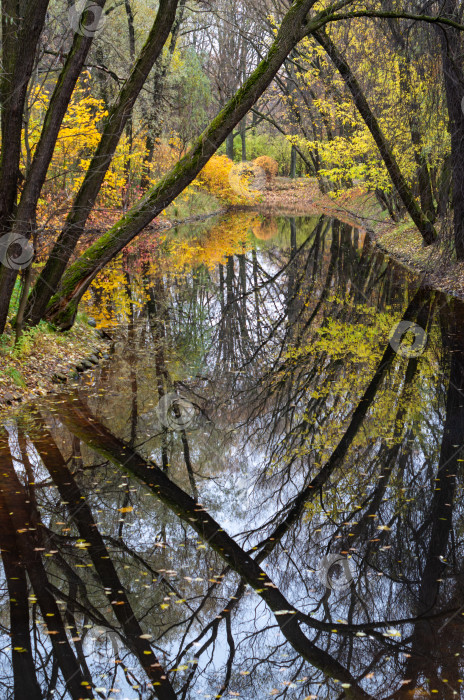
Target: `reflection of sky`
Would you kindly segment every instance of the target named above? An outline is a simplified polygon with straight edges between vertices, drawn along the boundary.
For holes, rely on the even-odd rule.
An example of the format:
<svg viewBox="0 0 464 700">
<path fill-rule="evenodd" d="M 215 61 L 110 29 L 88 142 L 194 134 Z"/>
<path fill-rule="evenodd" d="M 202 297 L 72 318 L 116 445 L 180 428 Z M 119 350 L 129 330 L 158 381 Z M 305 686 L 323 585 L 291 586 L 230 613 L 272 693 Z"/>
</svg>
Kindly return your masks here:
<svg viewBox="0 0 464 700">
<path fill-rule="evenodd" d="M 230 368 L 220 366 L 215 341 L 198 364 L 206 368 L 207 382 L 195 383 L 192 373 L 198 370 L 197 358 L 185 369 L 176 347 L 165 362 L 187 386 L 219 410 L 187 433 L 201 502 L 218 523 L 248 549 L 257 544 L 273 527 L 262 528 L 302 487 L 309 471 L 304 449 L 287 483 L 279 478 L 260 479 L 267 468 L 270 449 L 279 446 L 282 461 L 293 444 L 284 422 L 276 429 L 286 404 L 278 405 L 276 415 L 266 409 L 252 420 L 248 415 L 260 383 L 259 370 L 269 366 L 255 362 L 231 382 Z M 390 485 L 378 509 L 380 516 L 370 535 L 370 540 L 385 538 L 378 544 L 358 539 L 351 555 L 355 586 L 341 592 L 333 591 L 323 603 L 324 590 L 314 571 L 328 547 L 337 552 L 335 536 L 345 513 L 351 511 L 354 499 L 362 504 L 363 493 L 376 485 L 360 475 L 364 468 L 376 477 L 384 455 L 381 441 L 373 439 L 366 457 L 356 453 L 359 462 L 347 460 L 331 485 L 333 489 L 318 500 L 316 512 L 310 511 L 262 566 L 293 604 L 317 619 L 340 624 L 340 620 L 392 619 L 412 616 L 410 592 L 421 577 L 420 556 L 408 550 L 409 523 L 397 531 L 376 530 L 394 519 L 399 500 Z M 165 510 L 142 485 L 114 469 L 104 473 L 108 482 L 99 483 L 100 494 L 83 475 L 84 490 L 95 511 L 103 509 L 106 533 L 115 536 L 120 520 L 117 510 L 122 501 L 116 490 L 127 481 L 133 490 L 134 513 L 128 514 L 124 529 L 124 541 L 128 547 L 145 557 L 188 597 L 197 594 L 192 606 L 197 606 L 208 585 L 207 575 L 218 575 L 224 567 L 208 547 L 198 549 L 198 536 Z M 299 663 L 285 665 L 295 654 L 275 626 L 275 620 L 257 594 L 250 590 L 233 613 L 233 632 L 237 651 L 232 688 L 248 684 L 240 697 L 250 700 L 266 698 L 273 687 L 283 690 L 282 681 L 291 682 Z M 127 439 L 131 406 L 130 371 L 133 367 L 123 331 L 102 386 L 97 378 L 87 392 L 90 405 L 114 433 Z M 160 463 L 161 425 L 156 408 L 154 353 L 143 317 L 136 328 L 139 345 L 136 349 L 138 393 L 137 447 L 142 454 Z M 415 477 L 404 497 L 417 499 L 417 528 L 420 524 L 421 508 L 428 498 L 430 480 L 422 469 L 433 443 L 440 439 L 441 424 L 437 397 L 430 397 L 430 387 L 437 379 L 424 376 L 418 395 L 425 404 L 415 419 L 414 431 L 420 435 L 420 445 L 415 434 L 410 439 L 409 470 Z M 189 695 L 194 698 L 198 692 L 212 697 L 220 688 L 228 655 L 225 625 L 221 623 L 212 656 L 205 654 L 200 659 L 201 676 Z M 286 272 L 266 290 L 261 311 L 268 321 L 279 317 L 285 312 L 288 278 Z M 168 434 L 171 478 L 190 493 L 190 487 L 182 461 L 180 435 Z M 380 647 L 380 642 L 368 633 L 354 637 L 353 666 L 366 667 Z M 229 574 L 215 592 L 217 597 L 201 617 L 204 625 L 220 610 L 239 583 L 236 574 Z M 262 280 L 274 275 L 288 258 L 282 251 L 268 247 L 257 254 Z M 393 654 L 390 662 L 383 653 L 373 688 L 390 682 L 400 667 Z M 185 625 L 181 625 L 157 642 L 174 659 Z M 345 661 L 345 652 L 335 632 L 329 640 L 327 633 L 319 635 L 318 643 Z M 281 327 L 257 358 L 261 361 L 273 359 L 285 335 Z M 415 579 L 406 587 L 397 576 L 398 559 L 406 559 Z M 207 324 L 220 328 L 220 303 L 211 295 Z M 333 398 L 319 408 L 320 431 L 329 430 Z M 41 507 L 51 522 L 55 503 L 46 491 L 40 491 Z M 116 685 L 122 691 L 114 697 L 137 697 L 120 673 Z M 91 665 L 99 666 L 94 637 L 85 644 Z M 253 667 L 252 657 L 275 662 L 258 668 L 251 679 L 245 674 Z M 48 473 L 39 466 L 35 452 L 30 453 L 39 480 L 45 480 Z M 186 639 L 192 640 L 200 633 L 201 626 L 195 622 Z M 18 458 L 14 426 L 10 426 L 13 455 Z M 118 572 L 131 558 L 126 554 L 118 557 Z M 253 295 L 247 297 L 248 314 L 253 321 Z M 385 384 L 391 393 L 395 387 L 394 372 Z M 54 427 L 66 444 L 65 432 L 57 421 Z M 300 698 L 297 682 L 288 697 Z M 350 409 L 357 399 L 346 388 Z M 154 543 L 166 545 L 164 560 Z M 100 460 L 84 449 L 85 461 Z M 401 630 L 403 639 L 413 628 L 404 624 Z M 398 304 L 399 290 L 392 289 L 393 303 Z M 169 310 L 174 316 L 181 309 L 174 302 Z M 298 678 L 312 672 L 307 663 Z M 320 256 L 327 258 L 328 237 Z M 141 595 L 134 580 L 126 584 Z M 154 618 L 148 614 L 143 623 L 149 626 Z M 336 496 L 339 513 L 331 513 Z M 394 394 L 389 411 L 396 411 Z M 248 681 L 257 682 L 258 688 L 254 691 Z M 197 579 L 197 588 L 186 578 Z M 193 658 L 193 649 L 182 664 Z M 350 470 L 356 482 L 349 484 Z M 184 679 L 188 670 L 177 672 Z M 274 497 L 278 486 L 280 500 Z M 416 555 L 418 565 L 410 563 Z"/>
</svg>

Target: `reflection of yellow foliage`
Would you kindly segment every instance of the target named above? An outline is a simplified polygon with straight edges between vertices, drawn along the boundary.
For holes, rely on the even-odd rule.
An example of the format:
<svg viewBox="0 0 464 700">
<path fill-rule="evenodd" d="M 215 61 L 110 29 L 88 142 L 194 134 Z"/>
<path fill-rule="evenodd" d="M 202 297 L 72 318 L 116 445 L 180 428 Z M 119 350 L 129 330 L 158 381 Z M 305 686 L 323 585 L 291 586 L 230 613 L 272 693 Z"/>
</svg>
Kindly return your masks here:
<svg viewBox="0 0 464 700">
<path fill-rule="evenodd" d="M 389 307 L 383 312 L 366 304 L 356 304 L 347 297 L 344 302 L 345 312 L 351 305 L 353 313 L 344 318 L 326 317 L 322 325 L 314 326 L 306 339 L 300 339 L 287 353 L 285 368 L 272 381 L 277 390 L 306 365 L 324 368 L 306 389 L 307 395 L 321 404 L 317 411 L 303 407 L 295 420 L 307 424 L 307 439 L 292 450 L 291 457 L 299 457 L 312 452 L 314 468 L 321 467 L 331 456 L 346 430 L 347 422 L 379 365 L 392 328 L 398 323 L 398 316 Z M 436 368 L 431 352 L 425 350 L 418 363 L 419 379 L 408 385 L 404 385 L 404 374 L 393 365 L 387 381 L 383 382 L 377 390 L 374 401 L 363 421 L 363 430 L 358 432 L 345 459 L 347 465 L 356 464 L 359 470 L 366 448 L 381 441 L 390 447 L 402 443 L 409 426 L 420 424 L 429 404 Z M 330 500 L 331 516 L 343 512 L 350 497 L 355 503 L 359 493 L 359 479 L 357 471 L 349 469 L 337 478 L 336 485 L 325 494 Z M 307 520 L 311 519 L 318 510 L 319 505 L 315 503 L 307 508 Z M 343 304 L 343 299 L 334 296 L 328 299 L 329 303 Z M 406 366 L 408 359 L 398 356 L 396 365 Z M 333 396 L 338 396 L 335 406 L 330 400 Z M 390 484 L 395 487 L 395 481 L 392 477 Z M 312 313 L 310 304 L 307 313 Z"/>
<path fill-rule="evenodd" d="M 121 266 L 121 257 L 111 263 L 100 273 L 84 296 L 85 309 L 97 322 L 98 327 L 106 327 L 122 321 L 126 321 L 130 318 L 131 306 L 142 307 L 146 300 L 146 295 L 141 288 L 136 299 L 130 299 L 126 274 Z M 132 283 L 132 294 L 135 286 Z"/>
<path fill-rule="evenodd" d="M 261 240 L 269 240 L 273 238 L 278 232 L 278 227 L 277 220 L 271 217 L 267 217 L 252 227 L 253 233 L 255 237 Z"/>
<path fill-rule="evenodd" d="M 218 264 L 223 262 L 227 256 L 245 252 L 247 248 L 247 234 L 256 224 L 259 218 L 255 213 L 245 212 L 240 212 L 222 221 L 210 230 L 204 241 L 202 241 L 202 250 L 199 256 L 198 262 L 205 264 L 209 269 L 212 269 Z"/>
<path fill-rule="evenodd" d="M 277 233 L 277 223 L 271 219 L 263 219 L 255 212 L 241 211 L 223 218 L 206 230 L 197 230 L 192 234 L 174 235 L 170 232 L 160 238 L 160 247 L 153 248 L 144 260 L 143 277 L 137 273 L 131 275 L 132 299 L 130 296 L 126 274 L 123 268 L 121 256 L 105 268 L 97 277 L 84 297 L 85 309 L 96 320 L 99 327 L 107 327 L 129 320 L 132 306 L 142 307 L 148 298 L 146 290 L 150 285 L 145 281 L 161 274 L 178 277 L 186 276 L 197 267 L 203 266 L 212 271 L 220 264 L 225 263 L 228 256 L 243 254 L 252 247 L 249 235 L 252 231 L 261 238 L 269 238 Z"/>
<path fill-rule="evenodd" d="M 210 229 L 191 238 L 165 238 L 165 250 L 164 263 L 172 274 L 183 274 L 186 270 L 199 265 L 204 265 L 212 270 L 220 263 L 224 262 L 227 256 L 242 253 L 247 249 L 247 233 L 259 225 L 260 220 L 258 215 L 252 212 L 239 212 L 222 220 Z"/>
</svg>

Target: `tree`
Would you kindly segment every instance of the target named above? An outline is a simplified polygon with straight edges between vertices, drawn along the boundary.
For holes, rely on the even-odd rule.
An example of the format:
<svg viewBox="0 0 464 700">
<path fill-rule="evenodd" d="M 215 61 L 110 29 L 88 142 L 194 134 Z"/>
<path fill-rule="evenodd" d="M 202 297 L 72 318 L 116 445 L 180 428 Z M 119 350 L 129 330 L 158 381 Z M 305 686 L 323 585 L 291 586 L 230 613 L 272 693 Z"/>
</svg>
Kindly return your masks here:
<svg viewBox="0 0 464 700">
<path fill-rule="evenodd" d="M 313 35 L 321 42 L 342 76 L 375 142 L 400 198 L 428 244 L 435 240 L 435 231 L 427 213 L 431 213 L 430 190 L 434 185 L 432 175 L 428 187 L 424 157 L 416 169 L 424 180 L 421 186 L 422 211 L 366 97 L 366 93 L 344 55 L 324 31 L 325 24 L 366 17 L 419 20 L 442 26 L 457 37 L 461 29 L 456 12 L 451 8 L 445 16 L 431 16 L 401 12 L 348 8 L 354 0 L 341 0 L 318 12 L 314 11 L 314 0 L 296 0 L 285 13 L 281 7 L 271 8 L 283 16 L 278 30 L 275 18 L 263 17 L 253 8 L 254 15 L 247 16 L 245 4 L 237 2 L 234 6 L 237 17 L 232 18 L 229 5 L 219 18 L 213 36 L 218 65 L 217 97 L 219 105 L 229 98 L 225 106 L 173 168 L 113 226 L 68 267 L 82 239 L 86 224 L 95 207 L 124 131 L 133 113 L 137 98 L 150 82 L 150 75 L 158 75 L 164 46 L 171 31 L 166 66 L 175 63 L 176 46 L 180 39 L 184 6 L 179 0 L 162 0 L 145 44 L 129 75 L 124 79 L 103 65 L 101 52 L 95 51 L 96 64 L 90 63 L 95 42 L 95 11 L 110 13 L 101 0 L 80 18 L 68 50 L 50 51 L 39 45 L 40 35 L 44 31 L 47 3 L 31 3 L 19 17 L 13 3 L 4 3 L 4 41 L 2 47 L 5 69 L 0 87 L 2 98 L 2 159 L 0 175 L 0 222 L 5 238 L 2 246 L 16 240 L 36 242 L 42 234 L 36 223 L 38 205 L 44 185 L 79 78 L 92 66 L 100 77 L 103 72 L 122 85 L 108 111 L 99 142 L 94 152 L 79 154 L 77 166 L 85 171 L 65 223 L 26 302 L 31 277 L 30 270 L 25 277 L 17 322 L 21 328 L 23 311 L 28 323 L 35 324 L 45 317 L 63 329 L 72 325 L 80 299 L 99 271 L 111 260 L 155 217 L 192 182 L 209 159 L 239 124 L 243 138 L 247 129 L 246 116 L 276 77 L 278 82 L 297 84 L 299 80 L 298 54 L 293 51 L 302 39 Z M 24 135 L 27 166 L 24 176 L 20 171 L 21 125 L 28 117 L 25 99 L 35 64 L 42 67 L 44 54 L 50 62 L 45 68 L 47 91 L 51 93 L 39 139 L 30 149 L 28 127 Z M 459 122 L 455 94 L 458 77 L 450 78 L 452 66 L 447 73 L 450 115 L 454 114 L 452 145 L 456 211 L 459 215 L 460 151 Z M 317 115 L 319 97 L 309 84 L 298 91 L 298 100 L 308 108 L 311 129 L 315 131 L 319 121 L 330 140 L 332 126 L 323 109 Z M 4 265 L 0 270 L 0 332 L 4 330 L 18 270 Z M 129 27 L 129 61 L 136 44 L 134 31 L 137 6 L 135 2 L 122 6 L 125 26 Z M 123 159 L 123 179 L 126 183 L 135 131 L 131 129 L 126 138 L 129 148 Z M 290 89 L 293 127 L 300 125 L 301 106 Z M 320 154 L 313 144 L 308 157 L 317 173 L 321 169 Z M 420 140 L 416 119 L 410 130 L 415 147 L 419 148 Z M 262 61 L 243 83 L 244 77 L 262 52 Z M 252 29 L 258 39 L 250 52 L 247 42 Z M 26 40 L 28 44 L 27 56 L 16 48 Z M 238 37 L 230 33 L 228 23 L 238 25 Z M 298 140 L 292 135 L 292 154 L 297 152 Z M 285 68 L 287 81 L 278 74 L 286 60 Z M 455 215 L 455 226 L 459 228 L 462 217 Z M 218 41 L 225 37 L 226 53 Z M 244 158 L 246 142 L 242 137 Z M 51 77 L 59 69 L 56 81 Z M 176 24 L 177 7 L 181 10 Z"/>
<path fill-rule="evenodd" d="M 436 238 L 436 233 L 431 222 L 422 211 L 415 199 L 397 163 L 391 148 L 388 144 L 370 107 L 356 79 L 349 66 L 337 50 L 329 36 L 323 31 L 312 33 L 317 41 L 322 45 L 341 74 L 353 96 L 356 105 L 374 139 L 394 185 L 406 209 L 419 230 L 426 244 L 431 244 Z"/>
<path fill-rule="evenodd" d="M 326 9 L 307 22 L 306 18 L 314 0 L 298 0 L 290 8 L 266 57 L 197 141 L 193 147 L 164 178 L 111 229 L 89 248 L 81 258 L 68 269 L 61 279 L 59 290 L 50 301 L 45 317 L 64 330 L 73 324 L 79 302 L 98 272 L 134 238 L 154 218 L 189 185 L 232 130 L 243 118 L 271 82 L 291 49 L 309 32 L 326 22 L 329 13 Z M 60 261 L 61 250 L 49 257 L 49 268 L 60 268 L 60 276 L 64 267 Z M 36 301 L 43 309 L 45 299 L 50 299 L 50 287 L 48 283 L 36 297 Z"/>
<path fill-rule="evenodd" d="M 131 74 L 120 92 L 114 105 L 110 110 L 100 141 L 87 170 L 86 176 L 75 198 L 72 209 L 67 218 L 65 226 L 58 239 L 32 294 L 26 314 L 26 318 L 34 323 L 38 322 L 53 291 L 58 283 L 79 239 L 83 233 L 87 219 L 94 206 L 106 173 L 114 155 L 117 145 L 130 116 L 135 102 L 153 66 L 160 55 L 175 19 L 178 0 L 162 0 L 151 31 L 137 61 L 134 65 Z M 4 321 L 0 316 L 0 330 L 4 325 Z M 52 152 L 48 152 L 51 159 Z"/>
</svg>

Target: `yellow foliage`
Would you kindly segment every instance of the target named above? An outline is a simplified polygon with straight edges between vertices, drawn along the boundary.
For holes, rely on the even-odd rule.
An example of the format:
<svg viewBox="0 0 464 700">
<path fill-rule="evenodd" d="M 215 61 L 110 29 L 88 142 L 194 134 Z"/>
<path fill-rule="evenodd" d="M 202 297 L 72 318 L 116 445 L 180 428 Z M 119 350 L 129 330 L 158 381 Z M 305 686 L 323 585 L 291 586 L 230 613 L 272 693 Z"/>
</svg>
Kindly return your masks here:
<svg viewBox="0 0 464 700">
<path fill-rule="evenodd" d="M 433 82 L 424 77 L 433 73 L 433 58 L 419 52 L 418 57 L 407 61 L 391 44 L 384 33 L 373 31 L 372 25 L 355 19 L 349 47 L 345 55 L 369 101 L 384 135 L 392 149 L 401 171 L 409 182 L 414 183 L 417 176 L 417 155 L 424 155 L 432 171 L 439 169 L 450 148 L 448 132 L 446 128 L 446 109 L 439 107 L 444 95 L 437 94 Z M 314 141 L 293 135 L 289 140 L 318 157 L 323 165 L 318 174 L 329 179 L 338 190 L 361 182 L 370 190 L 381 189 L 387 192 L 393 189 L 392 183 L 373 137 L 354 105 L 352 97 L 339 74 L 333 67 L 321 47 L 311 39 L 305 39 L 302 45 L 302 57 L 297 77 L 312 87 L 315 94 L 312 105 L 318 112 L 325 127 L 319 130 Z M 413 145 L 409 121 L 410 113 L 415 113 L 423 143 Z M 335 44 L 344 41 L 343 28 L 333 26 L 330 31 Z M 382 61 L 377 60 L 381 52 Z"/>
<path fill-rule="evenodd" d="M 256 187 L 255 181 L 258 174 L 253 166 L 245 163 L 239 164 L 234 164 L 226 155 L 215 155 L 208 162 L 198 176 L 196 182 L 201 186 L 208 190 L 211 194 L 231 204 L 246 204 L 256 201 L 260 195 L 259 186 Z"/>
<path fill-rule="evenodd" d="M 38 220 L 42 222 L 49 221 L 50 217 L 65 213 L 82 183 L 101 137 L 102 125 L 108 114 L 103 101 L 90 96 L 87 75 L 78 83 L 63 121 L 38 208 Z M 120 210 L 123 205 L 128 206 L 140 197 L 141 192 L 138 185 L 143 175 L 148 175 L 148 185 L 152 185 L 177 162 L 182 153 L 182 143 L 175 133 L 165 142 L 159 141 L 155 144 L 153 162 L 149 169 L 155 172 L 146 174 L 146 131 L 140 130 L 130 138 L 125 133 L 120 139 L 113 159 L 105 177 L 97 202 L 99 208 Z M 27 158 L 33 157 L 39 138 L 49 104 L 49 94 L 38 86 L 30 97 L 29 120 L 23 136 L 23 159 L 25 167 Z"/>
</svg>

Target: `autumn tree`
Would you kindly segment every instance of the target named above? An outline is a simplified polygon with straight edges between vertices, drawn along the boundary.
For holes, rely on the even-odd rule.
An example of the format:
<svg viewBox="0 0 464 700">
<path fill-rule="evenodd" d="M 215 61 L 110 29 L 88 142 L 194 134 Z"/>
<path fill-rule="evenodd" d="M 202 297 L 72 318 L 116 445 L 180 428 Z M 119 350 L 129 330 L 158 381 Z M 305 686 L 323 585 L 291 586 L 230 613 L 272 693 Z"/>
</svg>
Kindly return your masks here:
<svg viewBox="0 0 464 700">
<path fill-rule="evenodd" d="M 185 8 L 178 0 L 161 0 L 143 45 L 124 79 L 105 66 L 100 52 L 89 53 L 98 45 L 102 21 L 112 16 L 103 0 L 77 15 L 73 5 L 70 23 L 76 30 L 58 50 L 50 52 L 42 44 L 46 23 L 47 2 L 28 3 L 27 10 L 18 14 L 16 6 L 6 1 L 2 6 L 4 24 L 2 49 L 4 70 L 0 90 L 2 97 L 2 160 L 0 164 L 0 221 L 3 233 L 3 259 L 8 245 L 19 241 L 35 243 L 42 233 L 36 222 L 39 202 L 79 81 L 91 69 L 111 76 L 113 98 L 107 103 L 102 125 L 93 129 L 98 136 L 95 148 L 83 147 L 78 162 L 84 172 L 67 212 L 66 220 L 29 295 L 28 287 L 32 282 L 30 271 L 25 276 L 17 321 L 20 325 L 23 312 L 27 322 L 34 324 L 45 318 L 63 329 L 72 326 L 80 299 L 100 271 L 192 182 L 212 156 L 240 123 L 246 130 L 245 118 L 273 81 L 297 84 L 303 67 L 299 63 L 309 41 L 317 40 L 336 68 L 361 117 L 403 205 L 428 244 L 436 238 L 430 192 L 422 188 L 422 209 L 379 117 L 353 67 L 353 56 L 339 47 L 340 41 L 336 30 L 326 31 L 326 26 L 336 27 L 363 18 L 393 19 L 435 25 L 430 31 L 445 31 L 460 38 L 459 14 L 451 8 L 443 15 L 414 14 L 400 8 L 394 12 L 356 5 L 350 0 L 343 0 L 317 12 L 314 0 L 296 0 L 289 8 L 275 4 L 249 16 L 242 2 L 230 6 L 218 8 L 218 21 L 212 33 L 210 63 L 217 66 L 216 98 L 223 108 L 186 152 L 179 148 L 180 160 L 133 205 L 120 220 L 87 248 L 79 260 L 73 260 L 114 159 L 122 138 L 129 144 L 122 158 L 122 183 L 127 182 L 134 132 L 128 126 L 138 98 L 160 66 L 174 64 Z M 28 122 L 26 96 L 36 66 L 53 60 L 53 71 L 47 69 L 47 100 L 42 122 L 37 123 L 38 136 L 31 149 L 28 134 L 22 135 L 23 122 Z M 447 92 L 453 135 L 451 140 L 454 192 L 459 192 L 460 137 L 456 98 L 458 81 L 444 52 Z M 0 268 L 0 331 L 4 330 L 20 265 L 4 265 Z M 329 135 L 330 119 L 311 85 L 313 66 L 310 62 L 300 100 L 306 101 L 312 116 L 309 121 L 319 120 Z M 137 5 L 129 1 L 121 8 L 130 61 L 140 42 L 136 31 Z M 320 157 L 324 144 L 301 146 L 292 134 L 292 143 L 317 171 L 321 169 Z M 410 124 L 410 137 L 419 158 L 421 141 L 416 122 Z M 296 123 L 303 104 L 292 99 L 293 116 Z M 21 149 L 25 149 L 27 168 L 20 172 Z M 413 168 L 426 176 L 423 158 Z M 334 107 L 344 109 L 344 102 L 337 96 Z M 455 211 L 459 211 L 459 198 L 455 193 Z M 91 109 L 100 110 L 103 105 L 95 103 Z M 457 231 L 463 217 L 456 216 Z M 255 20 L 261 16 L 263 27 Z"/>
</svg>

